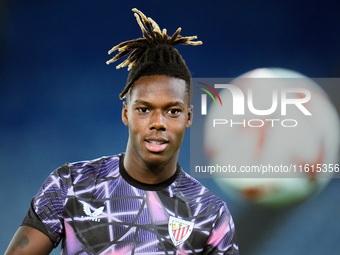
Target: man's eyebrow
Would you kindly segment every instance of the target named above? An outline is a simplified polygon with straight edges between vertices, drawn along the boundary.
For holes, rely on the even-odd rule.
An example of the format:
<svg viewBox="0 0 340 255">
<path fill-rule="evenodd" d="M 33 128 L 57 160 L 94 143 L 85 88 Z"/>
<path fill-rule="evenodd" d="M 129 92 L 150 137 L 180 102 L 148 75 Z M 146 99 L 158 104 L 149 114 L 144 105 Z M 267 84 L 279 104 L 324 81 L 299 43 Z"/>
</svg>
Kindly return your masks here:
<svg viewBox="0 0 340 255">
<path fill-rule="evenodd" d="M 174 102 L 170 102 L 166 104 L 166 107 L 179 106 L 177 105 L 181 106 L 184 106 L 185 104 L 183 102 L 179 101 L 172 101 Z M 132 103 L 137 104 L 142 104 L 147 106 L 151 106 L 154 105 L 150 102 L 138 99 L 136 100 Z"/>
<path fill-rule="evenodd" d="M 150 103 L 146 101 L 138 99 L 134 101 L 133 104 L 137 104 L 150 105 Z"/>
</svg>

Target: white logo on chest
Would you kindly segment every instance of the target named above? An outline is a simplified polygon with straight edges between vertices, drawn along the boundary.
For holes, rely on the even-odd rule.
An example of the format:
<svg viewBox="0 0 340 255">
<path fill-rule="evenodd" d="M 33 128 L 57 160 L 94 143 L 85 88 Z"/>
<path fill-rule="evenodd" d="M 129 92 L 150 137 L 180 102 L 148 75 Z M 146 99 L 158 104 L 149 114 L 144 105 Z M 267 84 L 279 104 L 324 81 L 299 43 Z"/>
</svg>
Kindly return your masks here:
<svg viewBox="0 0 340 255">
<path fill-rule="evenodd" d="M 103 206 L 99 208 L 95 208 L 91 210 L 90 205 L 86 203 L 83 203 L 83 210 L 87 216 L 82 216 L 81 218 L 85 220 L 89 220 L 93 221 L 100 222 L 100 218 L 97 217 L 103 212 L 104 208 L 104 206 Z"/>
</svg>

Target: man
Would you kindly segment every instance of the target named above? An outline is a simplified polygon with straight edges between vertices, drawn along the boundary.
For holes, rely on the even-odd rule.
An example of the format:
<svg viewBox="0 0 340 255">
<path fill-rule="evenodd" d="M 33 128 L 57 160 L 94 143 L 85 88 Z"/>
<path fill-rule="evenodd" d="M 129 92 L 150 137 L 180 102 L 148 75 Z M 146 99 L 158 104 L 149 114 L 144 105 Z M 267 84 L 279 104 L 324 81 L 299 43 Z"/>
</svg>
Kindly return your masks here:
<svg viewBox="0 0 340 255">
<path fill-rule="evenodd" d="M 62 241 L 62 254 L 239 254 L 235 236 L 235 226 L 226 205 L 197 181 L 184 172 L 177 162 L 185 130 L 191 126 L 193 110 L 190 104 L 192 90 L 190 73 L 183 59 L 174 46 L 178 44 L 188 44 L 197 45 L 201 43 L 191 41 L 197 37 L 181 37 L 179 28 L 172 37 L 167 36 L 166 30 L 161 31 L 155 22 L 136 9 L 132 9 L 145 37 L 121 43 L 110 51 L 119 50 L 119 52 L 109 63 L 129 54 L 128 58 L 117 67 L 129 66 L 130 71 L 126 86 L 119 97 L 127 99 L 123 104 L 122 120 L 129 130 L 129 136 L 125 153 L 93 160 L 65 164 L 53 172 L 46 180 L 33 200 L 29 211 L 7 250 L 5 254 L 47 254 Z"/>
</svg>

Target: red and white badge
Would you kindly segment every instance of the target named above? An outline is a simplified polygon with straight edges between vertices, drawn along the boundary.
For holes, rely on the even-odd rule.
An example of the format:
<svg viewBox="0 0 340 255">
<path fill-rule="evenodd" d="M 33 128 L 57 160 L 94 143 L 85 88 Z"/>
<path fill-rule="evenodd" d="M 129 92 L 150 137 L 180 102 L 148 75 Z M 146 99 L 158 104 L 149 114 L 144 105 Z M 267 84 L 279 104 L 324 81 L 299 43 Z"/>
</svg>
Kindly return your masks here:
<svg viewBox="0 0 340 255">
<path fill-rule="evenodd" d="M 191 234 L 194 226 L 193 222 L 186 221 L 172 216 L 170 216 L 168 224 L 168 229 L 170 237 L 175 246 L 177 246 L 184 242 Z"/>
</svg>

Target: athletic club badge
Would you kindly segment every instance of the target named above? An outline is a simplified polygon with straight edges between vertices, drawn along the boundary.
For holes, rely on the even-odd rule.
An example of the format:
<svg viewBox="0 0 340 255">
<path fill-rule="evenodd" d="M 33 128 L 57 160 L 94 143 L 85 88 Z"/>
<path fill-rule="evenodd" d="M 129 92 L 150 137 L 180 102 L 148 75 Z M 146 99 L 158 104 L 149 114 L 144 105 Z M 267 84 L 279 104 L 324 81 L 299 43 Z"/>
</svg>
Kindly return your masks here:
<svg viewBox="0 0 340 255">
<path fill-rule="evenodd" d="M 193 229 L 194 223 L 170 216 L 170 218 L 168 224 L 168 229 L 170 237 L 175 246 L 177 246 L 184 242 L 191 234 Z"/>
</svg>

